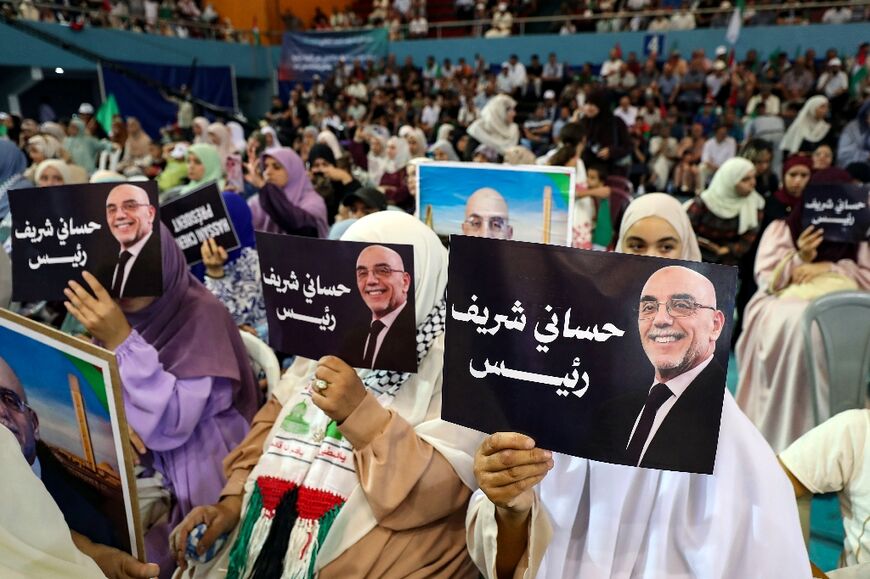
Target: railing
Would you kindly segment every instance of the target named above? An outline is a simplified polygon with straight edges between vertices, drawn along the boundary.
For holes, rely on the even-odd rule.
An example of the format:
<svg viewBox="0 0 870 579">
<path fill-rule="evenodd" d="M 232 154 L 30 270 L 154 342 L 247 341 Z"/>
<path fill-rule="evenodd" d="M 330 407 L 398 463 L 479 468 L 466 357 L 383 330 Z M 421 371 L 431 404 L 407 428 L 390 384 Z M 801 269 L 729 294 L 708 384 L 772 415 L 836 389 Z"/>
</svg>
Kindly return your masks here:
<svg viewBox="0 0 870 579">
<path fill-rule="evenodd" d="M 279 44 L 284 31 L 279 30 L 233 29 L 229 31 L 223 26 L 186 19 L 168 19 L 158 18 L 158 25 L 179 26 L 195 31 L 190 37 L 214 39 L 254 44 L 263 39 Z M 583 22 L 595 24 L 599 21 L 619 19 L 627 22 L 636 17 L 650 19 L 659 16 L 670 16 L 674 11 L 658 9 L 639 11 L 622 10 L 588 15 L 581 14 L 517 17 L 513 18 L 513 30 L 518 30 L 520 35 L 524 35 L 528 25 L 549 24 L 553 27 L 560 26 L 566 22 Z M 854 21 L 867 19 L 870 0 L 853 0 L 826 2 L 800 2 L 792 6 L 785 4 L 767 4 L 748 7 L 747 12 L 783 12 L 793 10 L 802 12 L 823 10 L 834 7 L 847 7 L 852 9 Z M 492 26 L 492 19 L 429 22 L 427 36 L 419 39 L 435 38 L 439 39 L 445 36 L 444 31 L 454 29 L 481 35 Z M 33 6 L 39 9 L 47 9 L 67 15 L 84 15 L 98 14 L 108 22 L 117 21 L 129 25 L 133 19 L 129 17 L 114 17 L 100 9 L 66 6 L 49 2 L 32 2 Z M 717 7 L 692 10 L 692 14 L 698 17 L 730 16 L 735 9 Z M 0 8 L 12 7 L 16 12 L 19 0 L 0 0 Z M 410 40 L 409 26 L 406 22 L 400 29 L 402 36 Z M 856 20 L 854 15 L 857 10 L 862 16 Z M 370 28 L 342 29 L 345 30 L 365 30 Z M 222 37 L 229 35 L 229 40 Z"/>
</svg>

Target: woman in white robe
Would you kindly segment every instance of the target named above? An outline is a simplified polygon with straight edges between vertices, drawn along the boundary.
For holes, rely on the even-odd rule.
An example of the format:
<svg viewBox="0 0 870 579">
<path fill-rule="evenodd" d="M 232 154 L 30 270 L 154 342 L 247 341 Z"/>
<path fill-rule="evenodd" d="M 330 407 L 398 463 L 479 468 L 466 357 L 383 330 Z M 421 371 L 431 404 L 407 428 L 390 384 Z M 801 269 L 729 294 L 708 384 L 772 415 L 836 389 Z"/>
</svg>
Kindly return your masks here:
<svg viewBox="0 0 870 579">
<path fill-rule="evenodd" d="M 811 577 L 810 567 L 790 484 L 770 448 L 726 391 L 713 476 L 617 465 L 533 449 L 531 440 L 518 434 L 499 435 L 486 440 L 475 460 L 475 473 L 482 488 L 472 496 L 466 523 L 469 552 L 485 577 L 544 578 L 691 578 L 720 579 L 744 577 Z M 659 241 L 676 237 L 680 242 L 676 258 L 699 260 L 700 253 L 688 220 L 677 201 L 663 195 L 640 196 L 628 207 L 620 229 L 618 251 L 659 256 Z M 502 486 L 493 488 L 485 482 L 495 469 L 486 472 L 480 456 L 493 446 L 513 449 L 514 458 L 525 451 L 531 453 L 528 465 L 513 461 L 513 470 L 500 470 Z M 496 507 L 489 494 L 513 509 Z M 530 507 L 523 517 L 521 504 Z"/>
</svg>

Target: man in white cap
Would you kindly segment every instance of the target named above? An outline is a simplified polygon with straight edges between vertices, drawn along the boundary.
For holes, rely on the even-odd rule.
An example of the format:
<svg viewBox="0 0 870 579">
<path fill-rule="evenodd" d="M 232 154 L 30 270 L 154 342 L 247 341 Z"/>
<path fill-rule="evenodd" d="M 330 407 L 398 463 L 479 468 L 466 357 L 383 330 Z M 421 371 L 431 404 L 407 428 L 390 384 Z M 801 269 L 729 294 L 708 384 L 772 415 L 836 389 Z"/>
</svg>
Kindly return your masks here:
<svg viewBox="0 0 870 579">
<path fill-rule="evenodd" d="M 99 139 L 109 138 L 107 134 L 94 117 L 95 110 L 92 104 L 87 102 L 82 102 L 79 106 L 77 112 L 77 116 L 84 122 L 87 132 L 92 136 Z"/>
<path fill-rule="evenodd" d="M 833 101 L 839 97 L 847 93 L 849 82 L 848 77 L 842 69 L 842 61 L 836 57 L 829 60 L 827 64 L 827 70 L 820 76 L 816 87 L 818 91 L 823 93 L 832 103 L 832 110 L 836 110 Z"/>
</svg>

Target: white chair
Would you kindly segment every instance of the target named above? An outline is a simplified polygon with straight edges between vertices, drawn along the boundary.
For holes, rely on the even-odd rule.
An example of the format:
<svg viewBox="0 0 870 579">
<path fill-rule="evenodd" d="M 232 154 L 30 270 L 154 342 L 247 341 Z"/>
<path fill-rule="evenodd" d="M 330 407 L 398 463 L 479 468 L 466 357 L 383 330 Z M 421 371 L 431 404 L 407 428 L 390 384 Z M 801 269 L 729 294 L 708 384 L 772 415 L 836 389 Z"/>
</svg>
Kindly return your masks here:
<svg viewBox="0 0 870 579">
<path fill-rule="evenodd" d="M 267 400 L 271 395 L 273 390 L 280 380 L 281 372 L 280 364 L 273 350 L 264 342 L 257 337 L 245 331 L 239 331 L 253 368 L 257 376 L 262 371 L 265 375 L 267 383 Z"/>
</svg>

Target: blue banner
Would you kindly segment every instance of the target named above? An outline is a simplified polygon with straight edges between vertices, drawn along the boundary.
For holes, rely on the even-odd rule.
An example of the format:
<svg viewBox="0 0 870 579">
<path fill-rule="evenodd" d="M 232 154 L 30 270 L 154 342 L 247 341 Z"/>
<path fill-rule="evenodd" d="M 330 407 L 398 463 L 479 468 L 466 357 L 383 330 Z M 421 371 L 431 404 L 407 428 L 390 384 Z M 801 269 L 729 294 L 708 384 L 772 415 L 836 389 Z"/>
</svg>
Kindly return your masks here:
<svg viewBox="0 0 870 579">
<path fill-rule="evenodd" d="M 283 38 L 279 74 L 279 81 L 293 81 L 310 82 L 316 74 L 324 79 L 331 74 L 342 56 L 348 63 L 358 58 L 364 65 L 366 61 L 387 57 L 388 37 L 386 28 L 361 31 L 291 33 L 285 33 Z"/>
<path fill-rule="evenodd" d="M 221 67 L 203 66 L 191 67 L 129 62 L 119 62 L 125 67 L 146 77 L 179 90 L 183 84 L 189 87 L 193 96 L 214 105 L 232 110 L 236 109 L 234 94 L 232 69 L 228 66 Z M 159 129 L 164 126 L 174 124 L 176 120 L 177 105 L 164 99 L 156 89 L 143 82 L 117 72 L 108 67 L 104 67 L 102 73 L 105 95 L 114 94 L 122 116 L 137 116 L 146 133 L 153 139 L 159 139 Z"/>
</svg>

